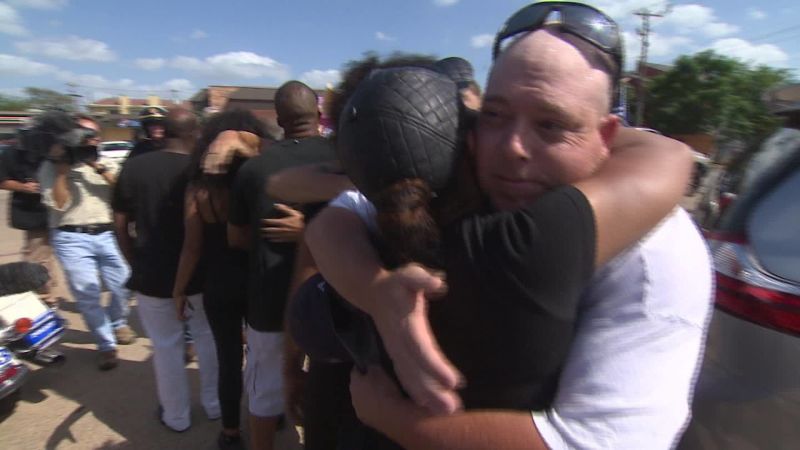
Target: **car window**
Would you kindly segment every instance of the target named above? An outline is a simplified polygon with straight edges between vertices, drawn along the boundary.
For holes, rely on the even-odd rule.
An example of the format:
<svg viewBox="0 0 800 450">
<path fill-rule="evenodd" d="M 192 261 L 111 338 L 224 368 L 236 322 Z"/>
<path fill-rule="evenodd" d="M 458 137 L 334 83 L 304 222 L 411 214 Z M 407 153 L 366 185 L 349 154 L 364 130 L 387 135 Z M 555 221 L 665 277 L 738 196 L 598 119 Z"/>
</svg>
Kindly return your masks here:
<svg viewBox="0 0 800 450">
<path fill-rule="evenodd" d="M 762 266 L 774 275 L 800 284 L 800 215 L 800 202 L 797 197 L 800 187 L 800 170 L 796 170 L 793 174 L 788 177 L 777 187 L 764 196 L 752 210 L 747 225 L 748 235 L 754 252 Z"/>
</svg>

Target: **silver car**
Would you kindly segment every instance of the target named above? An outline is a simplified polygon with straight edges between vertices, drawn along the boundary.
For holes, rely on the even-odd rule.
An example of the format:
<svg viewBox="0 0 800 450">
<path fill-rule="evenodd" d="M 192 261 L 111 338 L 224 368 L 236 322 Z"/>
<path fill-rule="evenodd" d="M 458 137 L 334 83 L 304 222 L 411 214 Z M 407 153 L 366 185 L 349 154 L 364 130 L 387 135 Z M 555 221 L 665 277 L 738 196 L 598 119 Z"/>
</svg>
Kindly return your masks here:
<svg viewBox="0 0 800 450">
<path fill-rule="evenodd" d="M 714 259 L 717 280 L 716 309 L 710 328 L 705 356 L 700 373 L 693 406 L 693 418 L 679 447 L 683 449 L 800 449 L 800 130 L 784 129 L 774 136 L 744 170 L 738 197 L 723 212 L 716 228 L 707 235 Z"/>
</svg>

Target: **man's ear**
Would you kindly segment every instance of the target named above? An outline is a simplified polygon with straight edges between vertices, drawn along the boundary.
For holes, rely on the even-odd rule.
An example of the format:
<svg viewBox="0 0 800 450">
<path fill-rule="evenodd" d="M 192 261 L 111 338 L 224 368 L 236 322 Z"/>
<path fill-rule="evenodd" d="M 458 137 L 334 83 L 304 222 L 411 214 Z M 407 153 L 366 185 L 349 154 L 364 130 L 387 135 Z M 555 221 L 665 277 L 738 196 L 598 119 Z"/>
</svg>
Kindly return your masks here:
<svg viewBox="0 0 800 450">
<path fill-rule="evenodd" d="M 601 138 L 606 148 L 610 149 L 613 141 L 616 137 L 621 126 L 619 117 L 613 114 L 610 114 L 601 120 L 599 129 Z"/>
</svg>

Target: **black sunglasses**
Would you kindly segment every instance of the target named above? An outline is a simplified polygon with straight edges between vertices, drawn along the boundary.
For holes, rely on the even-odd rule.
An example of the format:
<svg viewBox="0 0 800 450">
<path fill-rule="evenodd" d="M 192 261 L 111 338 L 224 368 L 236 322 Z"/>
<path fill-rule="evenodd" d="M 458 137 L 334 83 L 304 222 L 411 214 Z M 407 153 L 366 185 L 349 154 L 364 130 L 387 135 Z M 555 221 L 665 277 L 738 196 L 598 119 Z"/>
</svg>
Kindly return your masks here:
<svg viewBox="0 0 800 450">
<path fill-rule="evenodd" d="M 511 16 L 496 35 L 493 48 L 493 59 L 497 58 L 502 50 L 503 41 L 524 32 L 534 31 L 543 27 L 547 18 L 556 11 L 560 16 L 557 22 L 563 31 L 574 35 L 588 42 L 613 57 L 616 64 L 615 80 L 619 79 L 623 65 L 622 42 L 618 25 L 609 16 L 598 10 L 585 4 L 574 2 L 550 1 L 542 1 L 524 7 Z"/>
</svg>

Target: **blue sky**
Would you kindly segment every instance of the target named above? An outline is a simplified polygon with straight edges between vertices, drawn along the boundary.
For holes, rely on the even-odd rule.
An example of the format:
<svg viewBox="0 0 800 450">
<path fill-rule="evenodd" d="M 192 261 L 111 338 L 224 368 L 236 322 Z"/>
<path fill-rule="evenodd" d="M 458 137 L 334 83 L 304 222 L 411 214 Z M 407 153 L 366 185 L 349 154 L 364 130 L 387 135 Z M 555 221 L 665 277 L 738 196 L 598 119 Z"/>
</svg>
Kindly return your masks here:
<svg viewBox="0 0 800 450">
<path fill-rule="evenodd" d="M 507 16 L 529 2 L 516 0 L 416 0 L 390 1 L 344 0 L 338 1 L 308 0 L 282 1 L 250 0 L 211 1 L 143 0 L 126 2 L 107 0 L 0 0 L 0 93 L 16 95 L 27 85 L 66 91 L 68 82 L 88 101 L 119 93 L 141 98 L 149 94 L 185 98 L 209 84 L 276 86 L 289 79 L 300 79 L 318 88 L 337 81 L 342 64 L 370 50 L 385 54 L 397 50 L 463 57 L 474 63 L 479 81 L 484 82 L 490 63 L 491 37 Z M 800 4 L 795 0 L 782 0 L 766 2 L 709 0 L 698 2 L 674 2 L 669 16 L 655 20 L 649 61 L 669 64 L 676 56 L 709 48 L 752 62 L 794 69 L 795 76 L 800 78 Z M 618 20 L 625 32 L 628 61 L 634 61 L 639 52 L 636 10 L 645 7 L 657 12 L 665 6 L 664 0 L 600 0 L 592 2 Z"/>
</svg>

